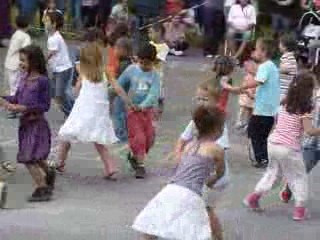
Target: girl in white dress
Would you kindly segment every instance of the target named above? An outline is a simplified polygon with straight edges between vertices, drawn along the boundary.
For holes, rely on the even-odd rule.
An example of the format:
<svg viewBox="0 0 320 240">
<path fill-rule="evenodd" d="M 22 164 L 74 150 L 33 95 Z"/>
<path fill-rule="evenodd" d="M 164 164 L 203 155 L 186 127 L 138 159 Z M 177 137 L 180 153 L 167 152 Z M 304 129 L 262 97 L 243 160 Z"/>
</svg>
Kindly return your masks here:
<svg viewBox="0 0 320 240">
<path fill-rule="evenodd" d="M 71 146 L 71 142 L 77 142 L 94 143 L 95 147 L 104 163 L 105 177 L 110 179 L 117 171 L 109 154 L 106 145 L 114 143 L 118 141 L 115 135 L 112 123 L 109 114 L 109 104 L 107 92 L 107 83 L 103 80 L 102 65 L 102 54 L 100 49 L 96 43 L 90 43 L 89 45 L 81 49 L 80 56 L 80 77 L 76 89 L 79 93 L 71 113 L 62 127 L 59 132 L 59 137 L 62 141 L 59 150 L 59 163 L 57 170 L 63 173 L 66 159 Z"/>
</svg>

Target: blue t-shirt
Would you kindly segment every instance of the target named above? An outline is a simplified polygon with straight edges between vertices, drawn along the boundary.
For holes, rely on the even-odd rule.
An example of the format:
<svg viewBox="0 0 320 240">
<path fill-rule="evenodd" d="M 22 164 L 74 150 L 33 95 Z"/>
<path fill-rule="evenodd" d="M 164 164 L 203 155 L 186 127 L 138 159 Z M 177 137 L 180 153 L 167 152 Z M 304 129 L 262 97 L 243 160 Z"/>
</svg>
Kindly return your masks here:
<svg viewBox="0 0 320 240">
<path fill-rule="evenodd" d="M 277 67 L 272 61 L 268 60 L 259 66 L 256 77 L 256 81 L 262 83 L 257 87 L 255 100 L 254 115 L 261 116 L 274 116 L 277 114 L 280 104 L 280 87 L 279 72 Z"/>
<path fill-rule="evenodd" d="M 155 70 L 148 72 L 143 71 L 138 65 L 132 64 L 121 74 L 118 80 L 120 86 L 124 89 L 129 88 L 129 96 L 134 104 L 139 106 L 141 108 L 147 108 L 156 107 L 158 104 L 158 100 L 160 96 L 160 76 Z"/>
</svg>

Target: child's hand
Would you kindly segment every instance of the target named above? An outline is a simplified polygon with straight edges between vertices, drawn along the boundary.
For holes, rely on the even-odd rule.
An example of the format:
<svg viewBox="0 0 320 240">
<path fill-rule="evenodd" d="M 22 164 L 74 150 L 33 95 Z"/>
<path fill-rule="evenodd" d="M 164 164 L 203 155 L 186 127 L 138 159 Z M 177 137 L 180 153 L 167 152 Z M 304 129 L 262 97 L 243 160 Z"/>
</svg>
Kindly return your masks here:
<svg viewBox="0 0 320 240">
<path fill-rule="evenodd" d="M 132 104 L 132 105 L 128 107 L 132 108 L 130 109 L 136 112 L 138 112 L 142 111 L 142 107 L 141 109 L 139 106 Z"/>
</svg>

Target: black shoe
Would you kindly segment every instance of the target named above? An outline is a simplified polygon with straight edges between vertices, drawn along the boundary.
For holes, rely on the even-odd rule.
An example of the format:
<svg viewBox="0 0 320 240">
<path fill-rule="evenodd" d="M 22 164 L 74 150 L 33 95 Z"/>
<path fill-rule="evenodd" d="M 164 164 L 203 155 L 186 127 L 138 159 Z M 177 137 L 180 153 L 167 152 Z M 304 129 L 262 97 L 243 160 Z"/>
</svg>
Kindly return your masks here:
<svg viewBox="0 0 320 240">
<path fill-rule="evenodd" d="M 28 198 L 28 202 L 43 202 L 50 201 L 51 197 L 51 192 L 48 187 L 43 187 L 41 188 L 37 188 L 31 196 L 31 197 Z"/>
<path fill-rule="evenodd" d="M 263 161 L 259 161 L 255 163 L 253 163 L 253 166 L 256 168 L 263 169 L 267 168 L 268 164 L 268 161 L 266 160 L 261 160 Z"/>
<path fill-rule="evenodd" d="M 146 174 L 145 168 L 142 166 L 138 166 L 140 167 L 137 167 L 135 176 L 137 180 L 138 179 L 144 179 Z"/>
<path fill-rule="evenodd" d="M 134 157 L 134 155 L 133 157 L 130 151 L 127 156 L 127 160 L 128 160 L 133 170 L 137 170 L 138 166 L 137 161 Z"/>
<path fill-rule="evenodd" d="M 48 186 L 48 189 L 52 192 L 54 190 L 56 178 L 56 170 L 54 166 L 52 166 L 48 167 L 48 169 L 46 178 L 46 182 Z"/>
</svg>

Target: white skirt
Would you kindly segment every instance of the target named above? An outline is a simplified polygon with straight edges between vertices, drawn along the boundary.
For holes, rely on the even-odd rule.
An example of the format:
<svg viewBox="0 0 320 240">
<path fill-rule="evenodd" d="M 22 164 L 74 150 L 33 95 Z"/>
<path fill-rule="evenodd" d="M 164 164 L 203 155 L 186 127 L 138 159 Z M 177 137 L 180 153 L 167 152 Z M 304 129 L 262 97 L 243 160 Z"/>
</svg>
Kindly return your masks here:
<svg viewBox="0 0 320 240">
<path fill-rule="evenodd" d="M 89 103 L 85 102 L 78 98 L 69 116 L 66 121 L 61 128 L 59 132 L 59 139 L 63 141 L 72 142 L 95 143 L 106 145 L 112 144 L 117 142 L 118 140 L 115 134 L 112 121 L 109 115 L 109 103 L 105 102 L 97 103 L 99 102 Z"/>
<path fill-rule="evenodd" d="M 211 239 L 211 231 L 209 219 L 204 202 L 200 196 L 188 189 L 174 184 L 169 184 L 159 193 L 153 198 L 136 218 L 132 227 L 137 231 L 154 236 L 160 237 L 165 239 L 186 240 L 207 240 Z"/>
</svg>

